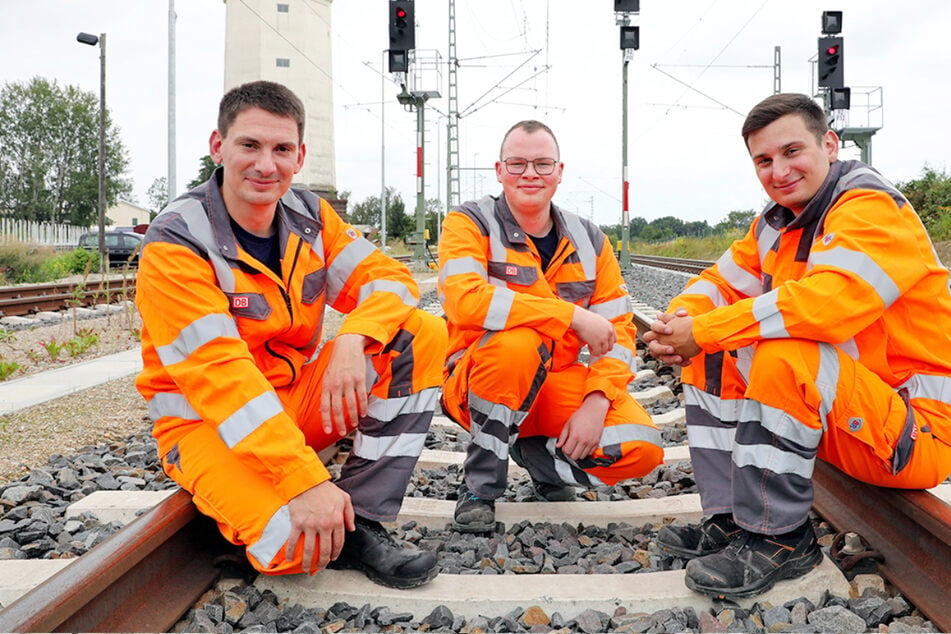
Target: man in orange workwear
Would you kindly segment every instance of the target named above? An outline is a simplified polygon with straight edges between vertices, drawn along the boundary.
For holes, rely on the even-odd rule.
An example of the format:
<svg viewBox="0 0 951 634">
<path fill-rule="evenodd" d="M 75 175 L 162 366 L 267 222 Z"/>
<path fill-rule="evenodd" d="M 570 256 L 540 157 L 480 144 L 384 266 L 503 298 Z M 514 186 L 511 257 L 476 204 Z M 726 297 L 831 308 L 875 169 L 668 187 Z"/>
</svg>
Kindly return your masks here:
<svg viewBox="0 0 951 634">
<path fill-rule="evenodd" d="M 338 216 L 328 202 L 308 191 L 290 187 L 304 160 L 304 107 L 284 85 L 259 80 L 233 88 L 221 100 L 217 128 L 210 137 L 210 156 L 219 166 L 207 182 L 176 199 L 153 221 L 145 237 L 136 300 L 142 319 L 143 368 L 136 385 L 147 401 L 165 471 L 191 494 L 198 509 L 216 520 L 225 538 L 245 547 L 250 564 L 267 574 L 311 572 L 328 566 L 363 570 L 373 580 L 392 587 L 415 587 L 433 578 L 437 572 L 434 554 L 398 545 L 380 522 L 394 520 L 426 435 L 437 400 L 447 336 L 443 320 L 417 309 L 418 288 L 406 267 L 381 253 Z M 335 483 L 316 452 L 355 430 L 353 448 Z M 335 339 L 320 347 L 325 305 L 346 314 Z"/>
<path fill-rule="evenodd" d="M 481 532 L 495 529 L 494 502 L 505 490 L 509 454 L 530 472 L 538 498 L 550 501 L 574 499 L 574 486 L 597 486 L 647 474 L 663 460 L 662 438 L 647 413 L 626 390 L 635 369 L 635 336 L 629 295 L 609 241 L 595 225 L 551 203 L 564 169 L 556 139 L 550 129 L 538 121 L 522 121 L 506 133 L 495 168 L 503 195 L 466 203 L 446 216 L 439 245 L 439 291 L 448 321 L 450 344 L 443 388 L 443 407 L 447 414 L 471 432 L 453 525 L 462 532 Z M 587 364 L 580 355 L 587 347 Z"/>
<path fill-rule="evenodd" d="M 759 180 L 773 202 L 755 219 L 745 237 L 735 242 L 714 265 L 693 279 L 644 337 L 652 354 L 667 363 L 682 365 L 690 452 L 706 520 L 699 526 L 667 526 L 657 535 L 660 547 L 687 558 L 686 585 L 700 593 L 731 598 L 758 595 L 780 580 L 804 575 L 823 559 L 808 515 L 813 499 L 812 472 L 818 457 L 854 477 L 877 486 L 914 489 L 935 486 L 947 477 L 951 468 L 951 303 L 948 271 L 939 261 L 923 225 L 905 197 L 873 169 L 858 161 L 837 161 L 839 141 L 816 102 L 804 95 L 778 94 L 761 101 L 747 116 L 742 132 Z"/>
</svg>

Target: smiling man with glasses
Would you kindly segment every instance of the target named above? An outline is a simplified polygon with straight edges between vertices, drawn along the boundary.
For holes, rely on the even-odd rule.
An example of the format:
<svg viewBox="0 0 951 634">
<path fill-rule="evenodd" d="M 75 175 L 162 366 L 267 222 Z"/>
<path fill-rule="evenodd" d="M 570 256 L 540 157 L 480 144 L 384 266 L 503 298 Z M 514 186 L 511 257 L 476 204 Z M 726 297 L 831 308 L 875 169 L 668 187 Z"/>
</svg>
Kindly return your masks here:
<svg viewBox="0 0 951 634">
<path fill-rule="evenodd" d="M 494 503 L 505 491 L 509 456 L 529 471 L 540 501 L 574 500 L 576 486 L 591 487 L 645 475 L 663 460 L 661 437 L 646 411 L 626 391 L 634 373 L 635 339 L 629 295 L 609 241 L 594 224 L 551 203 L 565 169 L 553 131 L 539 121 L 523 121 L 514 125 L 504 136 L 495 173 L 504 193 L 465 203 L 447 214 L 439 244 L 440 275 L 439 292 L 448 320 L 450 342 L 443 393 L 443 410 L 471 433 L 453 524 L 461 532 L 484 532 L 496 529 Z"/>
</svg>

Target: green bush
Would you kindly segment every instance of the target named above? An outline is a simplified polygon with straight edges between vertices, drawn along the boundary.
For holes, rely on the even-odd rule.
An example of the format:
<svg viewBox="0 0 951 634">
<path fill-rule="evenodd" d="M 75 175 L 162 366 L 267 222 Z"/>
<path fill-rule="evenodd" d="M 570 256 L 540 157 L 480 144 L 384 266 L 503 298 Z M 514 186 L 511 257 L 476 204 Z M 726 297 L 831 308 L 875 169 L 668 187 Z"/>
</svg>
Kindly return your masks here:
<svg viewBox="0 0 951 634">
<path fill-rule="evenodd" d="M 57 255 L 56 259 L 64 269 L 67 275 L 72 274 L 85 274 L 88 272 L 98 272 L 99 264 L 99 260 L 98 253 L 78 248 Z"/>
<path fill-rule="evenodd" d="M 18 283 L 34 283 L 48 281 L 56 276 L 49 277 L 52 273 L 49 263 L 55 252 L 53 248 L 19 242 L 0 243 L 0 278 L 5 284 Z"/>
</svg>

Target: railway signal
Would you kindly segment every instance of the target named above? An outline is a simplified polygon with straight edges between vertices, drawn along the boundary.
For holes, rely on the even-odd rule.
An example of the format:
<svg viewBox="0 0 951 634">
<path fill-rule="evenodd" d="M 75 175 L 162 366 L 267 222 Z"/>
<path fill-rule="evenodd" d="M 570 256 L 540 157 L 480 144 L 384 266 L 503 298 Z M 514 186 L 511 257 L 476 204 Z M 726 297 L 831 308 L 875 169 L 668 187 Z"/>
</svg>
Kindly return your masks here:
<svg viewBox="0 0 951 634">
<path fill-rule="evenodd" d="M 407 72 L 409 64 L 409 51 L 415 49 L 415 8 L 413 0 L 389 0 L 389 37 L 388 68 L 389 72 Z"/>
<path fill-rule="evenodd" d="M 818 86 L 832 89 L 843 88 L 844 82 L 843 38 L 838 36 L 827 36 L 818 38 Z"/>
</svg>

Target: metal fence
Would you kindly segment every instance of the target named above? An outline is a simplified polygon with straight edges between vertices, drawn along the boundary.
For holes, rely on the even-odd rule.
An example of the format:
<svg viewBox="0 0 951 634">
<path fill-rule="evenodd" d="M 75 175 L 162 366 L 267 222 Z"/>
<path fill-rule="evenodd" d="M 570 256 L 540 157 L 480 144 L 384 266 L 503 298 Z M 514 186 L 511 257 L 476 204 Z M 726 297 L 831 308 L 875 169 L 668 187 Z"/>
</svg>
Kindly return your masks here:
<svg viewBox="0 0 951 634">
<path fill-rule="evenodd" d="M 89 228 L 72 225 L 20 220 L 0 217 L 0 243 L 9 242 L 20 242 L 51 246 L 59 248 L 78 247 L 80 235 L 87 232 Z"/>
</svg>

